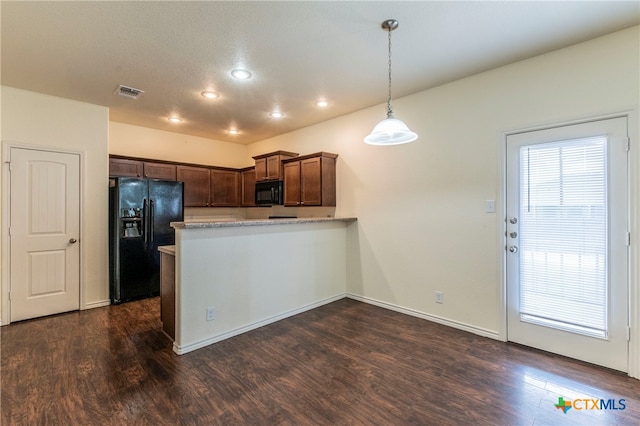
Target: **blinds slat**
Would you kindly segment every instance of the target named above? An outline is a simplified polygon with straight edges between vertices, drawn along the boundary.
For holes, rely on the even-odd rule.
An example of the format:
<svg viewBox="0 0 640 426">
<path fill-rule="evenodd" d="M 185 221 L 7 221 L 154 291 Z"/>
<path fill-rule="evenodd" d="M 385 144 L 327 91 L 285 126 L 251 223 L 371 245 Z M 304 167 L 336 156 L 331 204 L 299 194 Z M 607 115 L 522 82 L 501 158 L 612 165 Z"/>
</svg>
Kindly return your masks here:
<svg viewBox="0 0 640 426">
<path fill-rule="evenodd" d="M 602 136 L 522 147 L 520 153 L 520 207 L 520 311 L 522 320 L 593 335 L 607 336 L 607 204 L 606 137 Z"/>
</svg>

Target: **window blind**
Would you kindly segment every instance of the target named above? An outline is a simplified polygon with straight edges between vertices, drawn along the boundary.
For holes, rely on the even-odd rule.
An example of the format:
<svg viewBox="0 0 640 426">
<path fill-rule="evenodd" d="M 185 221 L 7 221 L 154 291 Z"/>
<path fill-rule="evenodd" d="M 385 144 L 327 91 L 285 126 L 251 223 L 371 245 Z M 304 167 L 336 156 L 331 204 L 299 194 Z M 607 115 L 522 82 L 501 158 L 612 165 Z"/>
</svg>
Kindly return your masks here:
<svg viewBox="0 0 640 426">
<path fill-rule="evenodd" d="M 603 136 L 526 146 L 520 150 L 520 288 L 520 320 L 602 338 L 607 337 L 607 297 L 608 293 L 607 266 L 607 137 Z"/>
</svg>

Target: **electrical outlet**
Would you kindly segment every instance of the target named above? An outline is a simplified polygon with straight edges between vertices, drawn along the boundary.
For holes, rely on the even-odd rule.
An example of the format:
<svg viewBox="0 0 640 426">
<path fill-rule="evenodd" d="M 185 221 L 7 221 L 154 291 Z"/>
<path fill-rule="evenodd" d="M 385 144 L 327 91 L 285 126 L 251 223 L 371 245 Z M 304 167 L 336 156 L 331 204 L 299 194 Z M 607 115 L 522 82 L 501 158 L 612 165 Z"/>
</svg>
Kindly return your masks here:
<svg viewBox="0 0 640 426">
<path fill-rule="evenodd" d="M 210 307 L 206 309 L 206 319 L 207 321 L 211 321 L 215 319 L 215 311 L 213 307 Z"/>
<path fill-rule="evenodd" d="M 440 304 L 444 303 L 444 295 L 442 291 L 436 291 L 435 294 L 435 302 Z"/>
</svg>

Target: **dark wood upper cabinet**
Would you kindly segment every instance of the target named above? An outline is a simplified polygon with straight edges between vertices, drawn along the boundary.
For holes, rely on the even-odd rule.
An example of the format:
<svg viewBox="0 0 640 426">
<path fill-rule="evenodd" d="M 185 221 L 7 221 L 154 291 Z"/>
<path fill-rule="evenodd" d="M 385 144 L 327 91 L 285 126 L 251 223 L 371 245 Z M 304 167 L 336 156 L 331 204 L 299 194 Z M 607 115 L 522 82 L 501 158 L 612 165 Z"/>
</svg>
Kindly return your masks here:
<svg viewBox="0 0 640 426">
<path fill-rule="evenodd" d="M 241 179 L 241 206 L 246 207 L 250 207 L 255 206 L 255 191 L 256 175 L 255 168 L 253 167 L 240 171 Z"/>
<path fill-rule="evenodd" d="M 336 206 L 336 164 L 337 154 L 322 152 L 284 161 L 284 206 Z"/>
<path fill-rule="evenodd" d="M 269 179 L 281 180 L 283 175 L 282 174 L 282 164 L 281 162 L 284 156 L 280 155 L 273 155 L 266 158 L 266 164 L 267 174 L 266 178 Z"/>
<path fill-rule="evenodd" d="M 143 162 L 138 160 L 118 158 L 109 158 L 109 177 L 143 177 Z"/>
<path fill-rule="evenodd" d="M 255 182 L 271 180 L 284 180 L 284 206 L 336 206 L 336 172 L 335 166 L 338 155 L 324 152 L 301 156 L 296 153 L 284 151 L 277 151 L 253 157 L 256 166 L 240 169 L 140 158 L 135 158 L 116 155 L 109 155 L 109 175 L 113 177 L 132 177 L 184 181 L 184 207 L 255 207 Z"/>
<path fill-rule="evenodd" d="M 283 185 L 284 189 L 283 202 L 284 206 L 299 206 L 301 201 L 300 198 L 300 161 L 289 162 L 284 164 L 284 174 Z"/>
<path fill-rule="evenodd" d="M 213 169 L 210 172 L 211 187 L 210 206 L 217 207 L 238 207 L 240 204 L 240 173 L 237 171 Z"/>
<path fill-rule="evenodd" d="M 109 175 L 112 177 L 136 177 L 169 180 L 176 181 L 176 165 L 167 163 L 155 162 L 151 162 L 135 159 L 109 157 Z"/>
<path fill-rule="evenodd" d="M 152 179 L 159 179 L 175 181 L 176 179 L 176 165 L 170 164 L 150 162 L 144 162 L 143 168 L 144 172 L 144 177 Z"/>
<path fill-rule="evenodd" d="M 300 161 L 300 180 L 301 204 L 306 205 L 319 206 L 323 204 L 322 192 L 323 176 L 321 167 L 322 159 L 321 157 L 316 157 L 303 160 Z"/>
<path fill-rule="evenodd" d="M 210 171 L 208 168 L 200 167 L 182 166 L 178 165 L 176 168 L 177 180 L 184 182 L 184 207 L 204 207 L 209 206 L 210 190 Z"/>
<path fill-rule="evenodd" d="M 277 151 L 253 157 L 255 161 L 255 165 L 256 181 L 271 180 L 283 180 L 283 167 L 282 160 L 293 158 L 299 155 L 296 153 L 284 151 Z"/>
<path fill-rule="evenodd" d="M 259 159 L 255 159 L 255 169 L 256 181 L 266 180 L 267 174 L 268 176 L 267 167 L 267 159 L 265 158 L 257 158 Z"/>
</svg>

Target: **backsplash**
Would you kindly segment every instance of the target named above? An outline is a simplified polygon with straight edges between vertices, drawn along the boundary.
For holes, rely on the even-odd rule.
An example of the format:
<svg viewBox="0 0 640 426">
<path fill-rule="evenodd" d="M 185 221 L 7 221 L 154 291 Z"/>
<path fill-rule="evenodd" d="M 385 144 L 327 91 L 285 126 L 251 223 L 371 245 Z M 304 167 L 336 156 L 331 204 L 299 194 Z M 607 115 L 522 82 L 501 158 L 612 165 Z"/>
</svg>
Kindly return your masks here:
<svg viewBox="0 0 640 426">
<path fill-rule="evenodd" d="M 205 220 L 218 221 L 227 221 L 249 219 L 266 219 L 270 216 L 294 216 L 302 218 L 311 217 L 335 217 L 335 207 L 295 207 L 273 206 L 272 207 L 230 208 L 185 207 L 184 211 L 184 219 L 186 222 L 191 221 L 201 221 Z"/>
</svg>

